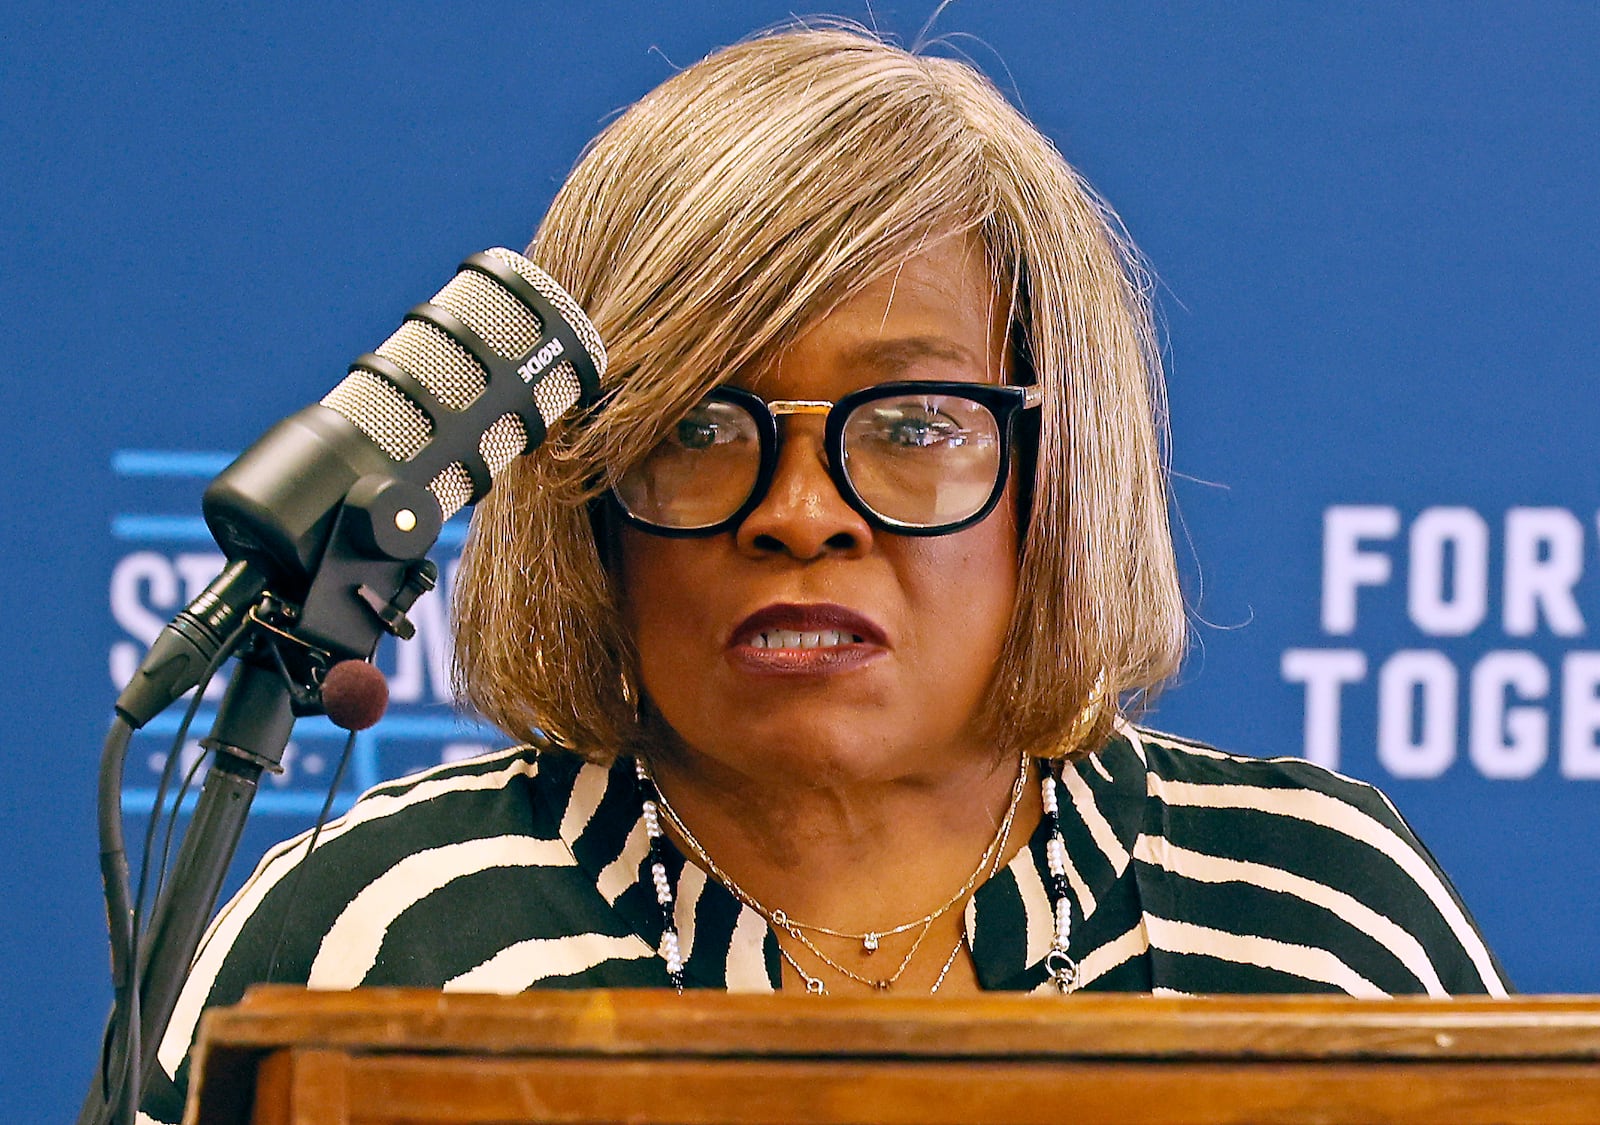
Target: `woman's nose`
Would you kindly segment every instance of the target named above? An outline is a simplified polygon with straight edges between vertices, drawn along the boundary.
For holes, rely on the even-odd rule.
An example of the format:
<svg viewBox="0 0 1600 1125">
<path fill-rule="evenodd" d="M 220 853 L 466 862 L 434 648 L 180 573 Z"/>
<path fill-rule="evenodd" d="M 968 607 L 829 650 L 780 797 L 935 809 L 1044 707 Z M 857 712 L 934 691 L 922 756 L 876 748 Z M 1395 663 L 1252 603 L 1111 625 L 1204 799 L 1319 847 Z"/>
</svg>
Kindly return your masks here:
<svg viewBox="0 0 1600 1125">
<path fill-rule="evenodd" d="M 824 452 L 822 420 L 793 418 L 781 422 L 781 435 L 776 468 L 766 494 L 734 532 L 739 550 L 752 555 L 782 554 L 805 560 L 831 555 L 856 558 L 871 548 L 872 530 L 860 514 L 847 503 L 836 486 L 829 471 Z"/>
</svg>

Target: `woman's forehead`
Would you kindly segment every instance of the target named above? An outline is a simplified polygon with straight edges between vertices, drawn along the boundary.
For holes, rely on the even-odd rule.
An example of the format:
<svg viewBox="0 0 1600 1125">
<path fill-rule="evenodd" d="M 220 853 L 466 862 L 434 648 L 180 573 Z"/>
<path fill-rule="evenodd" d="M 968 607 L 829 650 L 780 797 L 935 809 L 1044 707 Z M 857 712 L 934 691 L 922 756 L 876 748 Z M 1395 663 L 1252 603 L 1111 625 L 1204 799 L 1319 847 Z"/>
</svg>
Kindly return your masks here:
<svg viewBox="0 0 1600 1125">
<path fill-rule="evenodd" d="M 801 375 L 826 369 L 843 382 L 867 385 L 898 379 L 951 379 L 984 382 L 1001 382 L 1007 366 L 1008 308 L 1002 304 L 980 243 L 973 237 L 943 239 L 875 277 L 792 332 L 758 360 L 733 373 L 727 381 L 762 394 Z"/>
</svg>

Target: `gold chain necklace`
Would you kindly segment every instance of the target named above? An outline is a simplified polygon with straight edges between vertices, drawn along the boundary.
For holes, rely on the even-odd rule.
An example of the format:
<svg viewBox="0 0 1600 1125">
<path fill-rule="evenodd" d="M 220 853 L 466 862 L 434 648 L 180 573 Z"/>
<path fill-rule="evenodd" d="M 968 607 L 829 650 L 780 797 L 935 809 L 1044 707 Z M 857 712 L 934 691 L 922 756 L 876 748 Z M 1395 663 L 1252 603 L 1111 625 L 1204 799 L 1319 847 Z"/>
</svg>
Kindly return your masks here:
<svg viewBox="0 0 1600 1125">
<path fill-rule="evenodd" d="M 896 926 L 861 932 L 843 931 L 793 920 L 781 909 L 768 908 L 741 887 L 711 857 L 666 798 L 656 781 L 650 777 L 660 808 L 706 870 L 740 901 L 775 927 L 784 931 L 823 963 L 849 979 L 885 992 L 904 974 L 936 920 L 964 900 L 986 873 L 992 874 L 1004 852 L 1027 779 L 1028 756 L 1023 754 L 1005 815 L 994 838 L 989 843 L 970 877 L 945 903 L 924 916 Z M 824 952 L 804 934 L 804 930 L 862 942 L 863 951 L 869 955 L 877 950 L 880 938 L 903 933 L 920 926 L 921 931 L 896 969 L 887 977 L 873 978 L 857 973 Z M 778 951 L 805 983 L 808 994 L 827 994 L 824 982 L 803 970 L 780 942 Z M 965 942 L 964 933 L 947 959 L 931 991 L 938 991 Z"/>
<path fill-rule="evenodd" d="M 791 966 L 804 983 L 807 993 L 811 995 L 824 996 L 828 994 L 825 982 L 807 972 L 780 943 L 778 948 L 783 960 Z M 967 945 L 965 934 L 962 933 L 944 963 L 930 990 L 930 995 L 937 993 L 945 981 L 962 949 Z"/>
</svg>

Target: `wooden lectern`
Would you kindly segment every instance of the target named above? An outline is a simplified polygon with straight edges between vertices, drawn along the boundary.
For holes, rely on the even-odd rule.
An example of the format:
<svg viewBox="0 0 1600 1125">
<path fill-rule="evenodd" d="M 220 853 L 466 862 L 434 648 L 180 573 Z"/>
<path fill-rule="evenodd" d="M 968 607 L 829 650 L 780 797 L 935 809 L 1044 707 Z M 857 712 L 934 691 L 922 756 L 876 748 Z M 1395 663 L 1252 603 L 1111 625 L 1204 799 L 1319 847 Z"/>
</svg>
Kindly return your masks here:
<svg viewBox="0 0 1600 1125">
<path fill-rule="evenodd" d="M 626 991 L 540 992 L 504 997 L 389 990 L 309 992 L 279 986 L 254 989 L 239 1006 L 205 1016 L 187 1121 L 295 1125 L 660 1122 L 730 1125 L 817 1123 L 1117 1123 L 1121 1125 L 1216 1123 L 1600 1123 L 1600 999 L 1554 998 L 1365 1001 L 1338 997 L 1163 998 L 1125 995 L 999 996 L 957 1000 L 827 998 Z"/>
</svg>

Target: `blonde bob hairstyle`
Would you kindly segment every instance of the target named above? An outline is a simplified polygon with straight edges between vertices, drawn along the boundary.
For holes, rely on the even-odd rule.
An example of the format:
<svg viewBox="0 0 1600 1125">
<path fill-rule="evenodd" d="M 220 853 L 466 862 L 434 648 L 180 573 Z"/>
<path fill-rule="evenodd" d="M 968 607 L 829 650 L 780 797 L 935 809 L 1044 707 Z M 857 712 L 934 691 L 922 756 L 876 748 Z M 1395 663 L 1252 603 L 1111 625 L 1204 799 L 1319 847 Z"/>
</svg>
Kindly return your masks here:
<svg viewBox="0 0 1600 1125">
<path fill-rule="evenodd" d="M 1045 388 L 1015 608 L 983 713 L 996 751 L 1078 756 L 1104 744 L 1119 700 L 1150 692 L 1177 668 L 1186 628 L 1168 524 L 1162 448 L 1164 393 L 1145 276 L 1115 217 L 1043 136 L 977 71 L 952 59 L 916 56 L 855 30 L 797 30 L 771 34 L 721 51 L 668 79 L 594 139 L 549 209 L 528 254 L 567 288 L 593 319 L 610 353 L 603 408 L 555 431 L 537 454 L 515 460 L 477 510 L 454 590 L 458 689 L 466 702 L 514 737 L 533 740 L 538 730 L 602 763 L 620 752 L 650 752 L 636 658 L 588 503 L 662 438 L 668 426 L 715 386 L 779 351 L 811 322 L 936 241 L 962 235 L 981 241 L 999 294 L 1010 300 L 1017 363 Z"/>
</svg>

